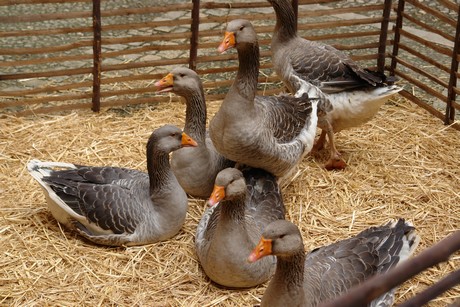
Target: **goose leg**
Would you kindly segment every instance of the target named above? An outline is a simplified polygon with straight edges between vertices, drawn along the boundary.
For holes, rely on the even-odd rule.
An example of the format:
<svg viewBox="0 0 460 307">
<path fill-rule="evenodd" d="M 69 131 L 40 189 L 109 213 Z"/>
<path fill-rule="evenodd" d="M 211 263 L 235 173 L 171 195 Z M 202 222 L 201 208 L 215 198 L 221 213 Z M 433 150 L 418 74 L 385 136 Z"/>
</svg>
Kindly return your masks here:
<svg viewBox="0 0 460 307">
<path fill-rule="evenodd" d="M 332 126 L 328 121 L 327 124 L 327 129 L 322 131 L 323 133 L 325 130 L 325 134 L 327 134 L 330 148 L 330 157 L 328 161 L 325 165 L 326 170 L 334 170 L 336 169 L 341 170 L 345 168 L 346 166 L 346 162 L 341 158 L 341 154 L 338 151 L 335 146 L 335 141 L 334 132 Z"/>
<path fill-rule="evenodd" d="M 320 136 L 316 141 L 314 144 L 313 148 L 312 148 L 311 152 L 314 153 L 318 152 L 324 148 L 325 141 L 326 137 L 326 130 L 322 128 Z"/>
</svg>

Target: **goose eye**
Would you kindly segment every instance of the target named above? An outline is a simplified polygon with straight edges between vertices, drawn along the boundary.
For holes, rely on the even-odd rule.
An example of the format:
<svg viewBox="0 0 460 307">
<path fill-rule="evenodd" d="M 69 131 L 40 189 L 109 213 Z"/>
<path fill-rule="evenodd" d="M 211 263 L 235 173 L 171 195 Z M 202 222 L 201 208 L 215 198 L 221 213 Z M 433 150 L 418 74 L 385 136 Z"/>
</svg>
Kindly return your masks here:
<svg viewBox="0 0 460 307">
<path fill-rule="evenodd" d="M 242 31 L 244 28 L 244 26 L 241 26 L 239 30 Z"/>
<path fill-rule="evenodd" d="M 181 73 L 180 76 L 181 78 L 185 77 L 185 74 Z"/>
<path fill-rule="evenodd" d="M 283 234 L 278 237 L 281 239 L 282 239 L 286 236 Z"/>
</svg>

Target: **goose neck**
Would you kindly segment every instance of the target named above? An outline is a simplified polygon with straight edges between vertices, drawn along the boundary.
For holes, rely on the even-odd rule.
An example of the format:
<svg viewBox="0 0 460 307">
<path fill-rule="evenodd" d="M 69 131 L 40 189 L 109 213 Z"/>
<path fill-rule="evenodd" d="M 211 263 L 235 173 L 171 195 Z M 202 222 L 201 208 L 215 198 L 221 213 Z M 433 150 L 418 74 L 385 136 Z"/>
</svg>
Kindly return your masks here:
<svg viewBox="0 0 460 307">
<path fill-rule="evenodd" d="M 200 92 L 197 92 L 190 96 L 185 97 L 186 101 L 186 117 L 185 121 L 184 132 L 188 134 L 198 142 L 204 143 L 206 134 L 206 119 L 207 115 L 205 102 L 204 97 L 204 93 L 202 89 Z"/>
<path fill-rule="evenodd" d="M 258 81 L 259 69 L 259 56 L 260 58 L 259 50 L 259 46 L 257 42 L 253 43 L 248 43 L 243 45 L 238 48 L 238 52 L 239 66 L 234 86 L 236 86 L 239 93 L 244 97 L 252 101 L 256 94 Z"/>
<path fill-rule="evenodd" d="M 282 0 L 280 1 L 273 1 L 272 3 L 276 16 L 276 21 L 274 33 L 274 38 L 281 42 L 283 42 L 295 37 L 296 37 L 297 33 L 297 22 L 292 4 L 287 0 Z"/>
</svg>

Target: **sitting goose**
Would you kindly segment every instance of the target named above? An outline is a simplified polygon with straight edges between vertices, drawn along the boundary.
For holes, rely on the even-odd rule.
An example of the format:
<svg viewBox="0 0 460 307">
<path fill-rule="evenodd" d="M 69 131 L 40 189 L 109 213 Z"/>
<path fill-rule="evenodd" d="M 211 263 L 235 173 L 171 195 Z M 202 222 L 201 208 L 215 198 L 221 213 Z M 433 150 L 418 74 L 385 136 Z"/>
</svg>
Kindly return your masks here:
<svg viewBox="0 0 460 307">
<path fill-rule="evenodd" d="M 255 30 L 249 21 L 240 19 L 229 22 L 227 28 L 224 39 L 218 49 L 221 53 L 232 47 L 236 47 L 238 54 L 239 66 L 236 78 L 229 90 L 220 108 L 210 123 L 209 132 L 216 149 L 227 158 L 241 164 L 264 169 L 279 178 L 287 175 L 313 146 L 317 122 L 317 109 L 318 99 L 308 99 L 310 88 L 302 88 L 294 97 L 289 95 L 277 96 L 256 96 L 259 68 L 259 47 Z M 310 97 L 315 97 L 315 93 Z"/>
<path fill-rule="evenodd" d="M 295 13 L 290 0 L 267 0 L 273 7 L 276 14 L 276 24 L 271 43 L 272 59 L 275 70 L 290 92 L 295 93 L 299 87 L 298 78 L 317 86 L 325 95 L 329 99 L 322 99 L 317 107 L 326 114 L 319 118 L 318 125 L 322 131 L 320 137 L 314 146 L 314 150 L 320 150 L 324 145 L 326 133 L 329 139 L 330 151 L 330 158 L 326 165 L 326 169 L 344 169 L 346 165 L 335 146 L 334 133 L 341 130 L 359 126 L 373 118 L 383 104 L 392 96 L 403 89 L 394 85 L 385 85 L 396 78 L 388 78 L 381 74 L 367 70 L 362 68 L 344 53 L 329 45 L 304 39 L 297 34 Z"/>
<path fill-rule="evenodd" d="M 209 201 L 211 207 L 207 209 L 199 223 L 196 234 L 195 242 L 198 258 L 204 271 L 211 280 L 220 285 L 232 288 L 243 288 L 252 287 L 267 281 L 274 271 L 276 262 L 274 257 L 270 257 L 252 265 L 245 260 L 247 256 L 257 242 L 264 227 L 274 220 L 284 219 L 285 211 L 281 193 L 275 177 L 264 170 L 251 168 L 245 168 L 243 172 L 234 168 L 228 168 L 220 171 L 216 178 L 214 190 Z"/>
<path fill-rule="evenodd" d="M 148 174 L 135 170 L 116 167 L 96 167 L 75 165 L 69 163 L 30 161 L 27 166 L 28 170 L 34 179 L 38 181 L 45 193 L 49 208 L 56 220 L 70 229 L 74 229 L 81 235 L 94 243 L 112 246 L 126 246 L 147 244 L 170 238 L 179 231 L 185 220 L 188 204 L 187 196 L 177 181 L 170 169 L 169 160 L 169 153 L 182 147 L 189 146 L 197 146 L 196 142 L 175 126 L 167 125 L 153 131 L 147 143 L 147 164 Z"/>
<path fill-rule="evenodd" d="M 373 275 L 384 272 L 395 266 L 409 257 L 414 251 L 420 239 L 413 226 L 402 219 L 381 226 L 368 228 L 354 237 L 337 242 L 314 250 L 306 255 L 304 249 L 301 233 L 293 223 L 286 221 L 274 221 L 266 227 L 259 243 L 250 255 L 248 261 L 253 262 L 268 255 L 277 255 L 277 264 L 276 271 L 263 296 L 261 306 L 314 306 L 345 293 L 350 288 L 364 281 Z M 371 306 L 391 306 L 394 299 L 394 289 L 374 300 Z"/>
<path fill-rule="evenodd" d="M 173 152 L 171 158 L 171 167 L 177 179 L 185 192 L 192 196 L 200 198 L 207 198 L 211 194 L 216 176 L 219 171 L 225 168 L 234 166 L 235 163 L 225 158 L 217 152 L 206 130 L 206 107 L 202 83 L 196 72 L 190 69 L 183 67 L 174 68 L 168 75 L 155 83 L 159 92 L 165 92 L 170 91 L 185 98 L 186 104 L 186 115 L 184 131 L 198 143 L 198 147 L 191 147 L 183 148 Z"/>
</svg>

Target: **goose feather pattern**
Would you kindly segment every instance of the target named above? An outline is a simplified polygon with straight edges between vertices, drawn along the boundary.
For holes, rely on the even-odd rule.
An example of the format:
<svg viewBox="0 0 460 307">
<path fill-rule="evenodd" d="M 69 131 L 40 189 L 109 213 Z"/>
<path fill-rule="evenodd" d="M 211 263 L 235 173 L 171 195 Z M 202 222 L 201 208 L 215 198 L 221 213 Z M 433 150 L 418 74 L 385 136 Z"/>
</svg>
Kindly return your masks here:
<svg viewBox="0 0 460 307">
<path fill-rule="evenodd" d="M 275 96 L 256 96 L 258 80 L 259 60 L 259 47 L 256 34 L 253 27 L 249 21 L 238 19 L 228 23 L 225 37 L 218 49 L 222 52 L 233 47 L 237 48 L 239 64 L 237 75 L 220 108 L 210 123 L 210 136 L 217 150 L 229 159 L 241 164 L 263 169 L 272 173 L 277 177 L 283 177 L 312 149 L 317 125 L 317 109 L 318 99 L 313 97 L 309 98 L 308 93 L 298 92 L 295 97 L 287 95 Z"/>
<path fill-rule="evenodd" d="M 251 262 L 256 261 L 266 255 L 277 255 L 277 266 L 276 271 L 263 296 L 261 306 L 316 306 L 345 292 L 352 287 L 364 281 L 373 275 L 387 271 L 406 259 L 415 251 L 420 239 L 412 225 L 402 219 L 381 226 L 368 228 L 355 236 L 314 250 L 305 255 L 301 234 L 297 226 L 288 221 L 275 221 L 266 227 L 258 244 L 248 258 Z M 391 306 L 394 299 L 394 289 L 371 302 L 371 306 Z"/>
<path fill-rule="evenodd" d="M 343 169 L 346 165 L 335 145 L 334 132 L 358 126 L 368 121 L 374 117 L 382 105 L 392 96 L 403 89 L 398 86 L 388 84 L 395 81 L 395 77 L 388 77 L 383 74 L 362 68 L 347 55 L 331 46 L 320 42 L 311 41 L 300 37 L 297 33 L 294 10 L 289 0 L 267 0 L 273 7 L 276 14 L 276 22 L 271 44 L 272 58 L 275 70 L 290 92 L 295 93 L 299 87 L 298 78 L 317 87 L 323 92 L 318 108 L 325 115 L 320 117 L 318 124 L 322 131 L 321 135 L 314 147 L 314 152 L 324 147 L 326 133 L 329 140 L 330 150 L 330 158 L 326 165 L 326 169 Z"/>
<path fill-rule="evenodd" d="M 251 264 L 246 261 L 246 257 L 257 242 L 264 226 L 277 219 L 284 219 L 285 210 L 280 189 L 273 175 L 261 169 L 246 168 L 242 171 L 234 168 L 228 168 L 221 171 L 216 178 L 215 188 L 210 199 L 211 207 L 206 210 L 198 225 L 195 239 L 196 251 L 202 267 L 208 277 L 216 283 L 229 288 L 242 288 L 253 287 L 266 281 L 273 274 L 275 267 L 275 257 L 269 257 L 262 262 Z"/>
<path fill-rule="evenodd" d="M 148 174 L 140 171 L 117 167 L 97 167 L 76 165 L 68 163 L 50 162 L 42 162 L 38 160 L 32 160 L 28 163 L 27 167 L 31 175 L 41 186 L 45 194 L 50 211 L 57 221 L 69 228 L 74 230 L 87 239 L 97 244 L 115 246 L 125 246 L 147 244 L 170 238 L 178 232 L 184 223 L 189 201 L 184 191 L 180 186 L 170 168 L 169 161 L 169 153 L 185 146 L 197 146 L 196 142 L 175 126 L 167 125 L 154 131 L 149 138 L 147 145 L 147 164 Z"/>
</svg>

